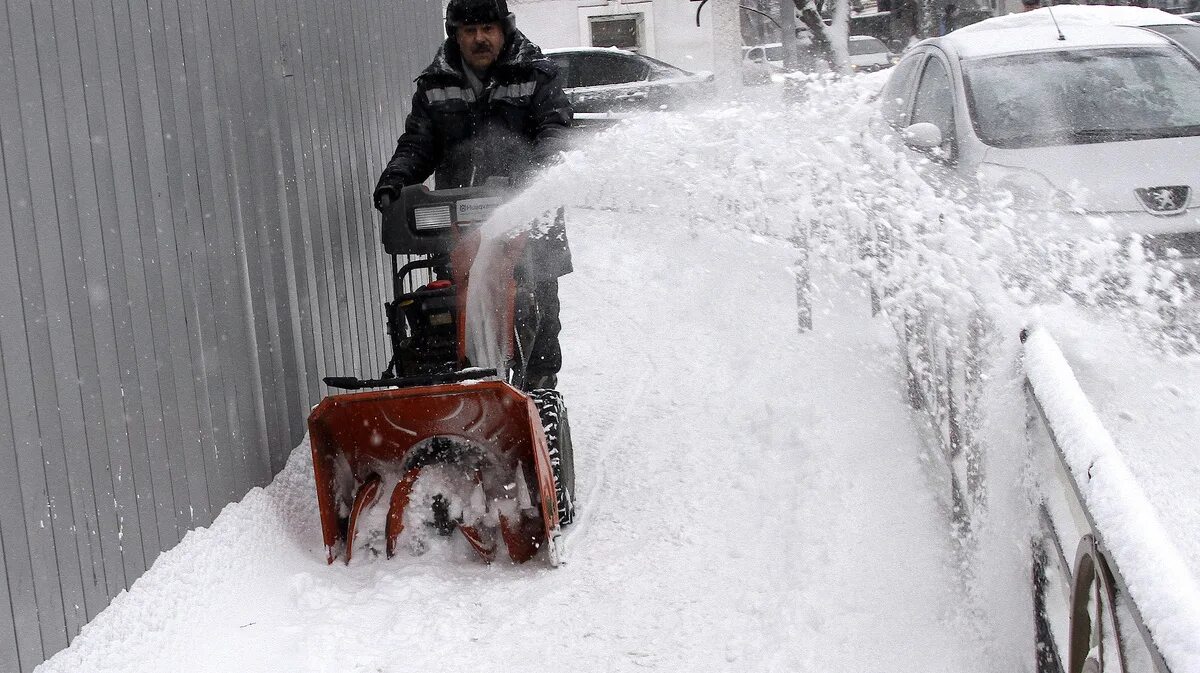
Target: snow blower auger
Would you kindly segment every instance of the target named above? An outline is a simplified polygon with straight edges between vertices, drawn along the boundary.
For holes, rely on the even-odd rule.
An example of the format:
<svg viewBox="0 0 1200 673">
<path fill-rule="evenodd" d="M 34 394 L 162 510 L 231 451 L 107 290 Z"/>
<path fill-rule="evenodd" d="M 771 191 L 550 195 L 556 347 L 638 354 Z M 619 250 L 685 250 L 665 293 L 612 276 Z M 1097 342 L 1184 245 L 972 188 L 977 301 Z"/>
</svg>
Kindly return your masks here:
<svg viewBox="0 0 1200 673">
<path fill-rule="evenodd" d="M 530 352 L 516 328 L 514 319 L 518 290 L 515 271 L 528 238 L 522 234 L 505 241 L 501 264 L 492 266 L 489 279 L 469 276 L 480 245 L 478 226 L 501 202 L 505 190 L 490 186 L 432 192 L 422 186 L 406 187 L 384 216 L 383 244 L 392 261 L 394 300 L 385 304 L 393 358 L 378 380 L 331 376 L 323 380 L 331 387 L 367 391 L 327 396 L 309 415 L 309 428 L 322 531 L 329 564 L 341 554 L 349 564 L 360 525 L 380 499 L 388 502 L 383 527 L 386 556 L 393 557 L 401 532 L 419 524 L 447 536 L 459 532 L 484 561 L 492 562 L 502 544 L 513 561 L 523 564 L 545 549 L 548 562 L 557 566 L 561 560 L 560 529 L 573 518 L 573 457 L 565 405 L 559 392 L 550 389 L 522 391 L 526 370 L 519 353 Z M 499 319 L 507 371 L 472 368 L 465 354 L 467 291 L 470 282 L 487 283 L 502 296 Z M 401 254 L 413 260 L 399 266 Z"/>
</svg>

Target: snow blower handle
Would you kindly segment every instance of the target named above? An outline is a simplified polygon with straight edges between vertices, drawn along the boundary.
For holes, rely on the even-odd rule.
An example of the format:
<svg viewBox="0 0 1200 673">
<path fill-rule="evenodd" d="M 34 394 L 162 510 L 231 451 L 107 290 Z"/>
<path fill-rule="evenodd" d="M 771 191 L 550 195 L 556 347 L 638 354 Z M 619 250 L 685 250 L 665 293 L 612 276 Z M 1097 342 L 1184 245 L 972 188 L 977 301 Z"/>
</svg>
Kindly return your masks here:
<svg viewBox="0 0 1200 673">
<path fill-rule="evenodd" d="M 468 368 L 459 371 L 439 374 L 433 374 L 408 377 L 399 377 L 365 380 L 352 377 L 324 377 L 323 381 L 328 387 L 349 390 L 360 390 L 372 388 L 430 386 L 456 383 L 465 381 L 495 378 L 498 374 L 496 369 Z"/>
</svg>

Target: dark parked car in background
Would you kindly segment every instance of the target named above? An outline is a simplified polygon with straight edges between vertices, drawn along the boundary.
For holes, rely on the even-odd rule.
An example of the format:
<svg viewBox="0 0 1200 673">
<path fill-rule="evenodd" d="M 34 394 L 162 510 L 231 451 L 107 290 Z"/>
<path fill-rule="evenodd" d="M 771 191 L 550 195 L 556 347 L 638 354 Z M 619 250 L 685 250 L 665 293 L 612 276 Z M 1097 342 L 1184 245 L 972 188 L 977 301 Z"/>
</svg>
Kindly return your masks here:
<svg viewBox="0 0 1200 673">
<path fill-rule="evenodd" d="M 701 98 L 711 93 L 713 74 L 707 72 L 693 73 L 650 57 L 614 48 L 584 48 L 546 49 L 546 56 L 559 66 L 565 90 L 573 105 L 578 120 L 586 123 L 591 115 L 623 114 L 677 108 L 690 100 Z"/>
</svg>

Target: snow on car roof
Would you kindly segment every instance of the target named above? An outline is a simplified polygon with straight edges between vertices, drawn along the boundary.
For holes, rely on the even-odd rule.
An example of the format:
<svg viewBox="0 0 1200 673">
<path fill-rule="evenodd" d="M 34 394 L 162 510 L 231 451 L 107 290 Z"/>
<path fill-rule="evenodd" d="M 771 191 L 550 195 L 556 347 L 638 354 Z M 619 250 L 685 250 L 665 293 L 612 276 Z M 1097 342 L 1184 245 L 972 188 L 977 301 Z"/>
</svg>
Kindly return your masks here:
<svg viewBox="0 0 1200 673">
<path fill-rule="evenodd" d="M 544 49 L 542 54 L 547 55 L 562 53 L 576 53 L 580 52 L 601 53 L 619 53 L 623 54 L 636 55 L 636 53 L 614 47 L 569 47 L 565 48 L 560 48 Z"/>
<path fill-rule="evenodd" d="M 1053 17 L 1064 30 L 1068 26 L 1093 26 L 1097 25 L 1140 26 L 1171 24 L 1186 24 L 1191 22 L 1178 16 L 1156 9 L 1143 8 L 1130 6 L 1106 6 L 1060 5 L 1053 8 Z M 956 32 L 963 33 L 1000 28 L 1029 28 L 1052 22 L 1050 8 L 1043 8 L 1030 12 L 1016 13 L 994 18 L 965 27 Z"/>
<path fill-rule="evenodd" d="M 1049 11 L 1045 9 L 991 19 L 957 30 L 938 40 L 940 44 L 951 47 L 962 58 L 976 58 L 1036 51 L 1119 46 L 1156 46 L 1170 43 L 1159 35 L 1141 29 L 1089 17 L 1093 12 L 1065 12 L 1061 10 L 1134 9 L 1138 8 L 1081 7 L 1064 5 L 1054 9 L 1054 18 L 1059 19 L 1057 29 Z M 1066 40 L 1059 39 L 1059 28 Z"/>
</svg>

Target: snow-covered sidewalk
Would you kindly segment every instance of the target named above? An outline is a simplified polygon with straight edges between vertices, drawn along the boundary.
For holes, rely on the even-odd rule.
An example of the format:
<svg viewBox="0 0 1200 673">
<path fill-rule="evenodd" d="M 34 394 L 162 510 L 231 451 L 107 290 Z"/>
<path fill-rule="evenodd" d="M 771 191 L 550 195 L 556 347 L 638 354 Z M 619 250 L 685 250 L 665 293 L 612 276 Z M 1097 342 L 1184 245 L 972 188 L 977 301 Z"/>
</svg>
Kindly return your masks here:
<svg viewBox="0 0 1200 673">
<path fill-rule="evenodd" d="M 582 517 L 567 534 L 568 565 L 554 570 L 540 563 L 486 566 L 446 548 L 388 561 L 361 556 L 351 567 L 324 565 L 307 446 L 300 446 L 275 482 L 227 508 L 210 529 L 193 532 L 38 673 L 224 672 L 579 671 L 987 671 L 960 596 L 948 521 L 933 497 L 896 364 L 894 337 L 883 318 L 872 319 L 856 278 L 817 274 L 816 331 L 800 335 L 796 326 L 793 248 L 745 234 L 692 230 L 680 223 L 614 212 L 572 210 L 569 218 L 577 271 L 562 284 L 566 368 L 560 382 L 571 409 Z"/>
</svg>

